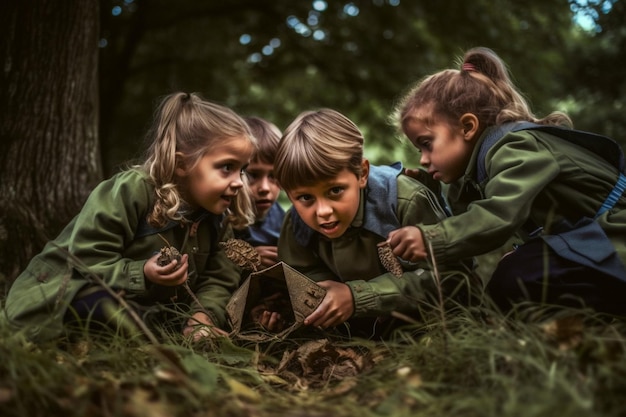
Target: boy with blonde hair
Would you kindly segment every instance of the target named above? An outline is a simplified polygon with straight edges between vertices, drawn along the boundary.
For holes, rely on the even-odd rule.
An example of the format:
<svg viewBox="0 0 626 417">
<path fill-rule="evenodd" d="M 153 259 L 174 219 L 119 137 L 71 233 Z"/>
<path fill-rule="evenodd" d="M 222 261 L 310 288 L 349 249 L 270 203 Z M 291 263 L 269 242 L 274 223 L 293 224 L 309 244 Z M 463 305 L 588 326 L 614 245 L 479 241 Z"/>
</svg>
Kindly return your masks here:
<svg viewBox="0 0 626 417">
<path fill-rule="evenodd" d="M 400 163 L 390 166 L 373 166 L 363 156 L 364 137 L 356 125 L 341 113 L 330 109 L 303 112 L 287 128 L 279 146 L 274 165 L 276 177 L 293 205 L 286 215 L 278 245 L 279 259 L 315 281 L 326 290 L 326 295 L 316 310 L 304 320 L 304 324 L 324 329 L 347 323 L 350 335 L 364 337 L 382 337 L 394 328 L 394 320 L 388 320 L 393 310 L 419 318 L 421 306 L 433 300 L 436 290 L 435 281 L 428 264 L 403 262 L 400 258 L 410 247 L 417 230 L 416 225 L 436 223 L 448 216 L 436 195 L 425 185 L 402 174 Z M 400 274 L 387 271 L 377 252 L 392 232 L 404 242 L 404 246 L 396 248 L 392 257 L 397 256 L 402 267 Z M 266 311 L 259 322 L 266 329 L 277 331 L 278 313 Z M 443 277 L 462 275 L 441 265 L 439 269 Z"/>
</svg>

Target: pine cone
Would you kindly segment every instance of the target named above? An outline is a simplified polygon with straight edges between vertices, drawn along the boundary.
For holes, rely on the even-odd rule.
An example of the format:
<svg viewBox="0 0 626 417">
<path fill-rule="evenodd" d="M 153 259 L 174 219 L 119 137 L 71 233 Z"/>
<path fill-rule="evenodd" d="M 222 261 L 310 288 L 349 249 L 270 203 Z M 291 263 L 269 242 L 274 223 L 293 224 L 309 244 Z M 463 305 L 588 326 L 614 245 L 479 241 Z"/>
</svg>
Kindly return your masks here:
<svg viewBox="0 0 626 417">
<path fill-rule="evenodd" d="M 170 263 L 174 260 L 180 261 L 182 257 L 179 251 L 175 247 L 171 246 L 164 246 L 160 251 L 160 255 L 157 259 L 157 264 L 160 266 L 164 266 Z"/>
<path fill-rule="evenodd" d="M 230 260 L 241 268 L 253 271 L 257 271 L 261 266 L 261 257 L 257 250 L 247 242 L 241 239 L 230 238 L 225 242 L 220 242 L 219 244 L 224 250 L 226 255 Z"/>
<path fill-rule="evenodd" d="M 402 277 L 403 271 L 401 264 L 393 253 L 391 248 L 387 242 L 378 245 L 378 253 L 380 260 L 382 264 L 388 272 L 392 273 L 395 277 Z"/>
</svg>

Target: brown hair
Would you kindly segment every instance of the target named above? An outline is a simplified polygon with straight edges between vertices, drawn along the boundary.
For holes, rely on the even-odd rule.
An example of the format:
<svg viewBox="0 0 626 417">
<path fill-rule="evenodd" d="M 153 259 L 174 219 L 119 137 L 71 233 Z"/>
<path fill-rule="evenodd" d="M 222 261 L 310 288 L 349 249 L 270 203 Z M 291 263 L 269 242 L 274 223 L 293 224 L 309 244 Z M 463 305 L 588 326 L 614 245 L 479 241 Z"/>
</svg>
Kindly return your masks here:
<svg viewBox="0 0 626 417">
<path fill-rule="evenodd" d="M 360 177 L 362 173 L 363 147 L 364 139 L 362 133 L 354 123 L 345 116 L 335 110 L 327 109 L 321 109 L 316 111 L 307 111 L 300 114 L 287 128 L 280 143 L 274 163 L 274 172 L 281 186 L 288 191 L 297 187 L 311 185 L 323 180 L 333 178 L 346 168 Z"/>
<path fill-rule="evenodd" d="M 276 125 L 257 116 L 249 116 L 244 118 L 244 119 L 250 128 L 257 141 L 257 147 L 252 159 L 253 162 L 260 162 L 270 164 L 274 163 L 275 158 L 281 136 L 281 132 Z"/>
<path fill-rule="evenodd" d="M 179 191 L 180 185 L 174 171 L 178 165 L 193 168 L 212 147 L 234 137 L 245 137 L 256 147 L 256 142 L 248 126 L 242 118 L 229 108 L 202 99 L 199 94 L 178 92 L 164 97 L 156 109 L 153 123 L 146 137 L 150 143 L 142 168 L 147 172 L 154 183 L 156 196 L 153 209 L 148 215 L 148 222 L 154 226 L 163 226 L 169 221 L 185 221 L 185 203 Z M 251 200 L 248 192 L 238 192 L 230 213 L 230 220 L 235 227 L 251 223 L 254 218 Z M 244 176 L 244 188 L 248 188 Z"/>
<path fill-rule="evenodd" d="M 528 103 L 512 82 L 505 64 L 493 50 L 482 47 L 467 50 L 460 63 L 460 70 L 448 69 L 429 76 L 417 83 L 400 101 L 393 114 L 394 121 L 399 124 L 401 129 L 416 109 L 429 105 L 433 106 L 433 114 L 455 124 L 459 123 L 460 117 L 466 113 L 473 113 L 480 122 L 479 132 L 490 126 L 516 121 L 529 121 L 541 124 L 563 125 L 572 128 L 572 122 L 566 114 L 559 112 L 554 112 L 542 119 L 535 118 Z"/>
</svg>

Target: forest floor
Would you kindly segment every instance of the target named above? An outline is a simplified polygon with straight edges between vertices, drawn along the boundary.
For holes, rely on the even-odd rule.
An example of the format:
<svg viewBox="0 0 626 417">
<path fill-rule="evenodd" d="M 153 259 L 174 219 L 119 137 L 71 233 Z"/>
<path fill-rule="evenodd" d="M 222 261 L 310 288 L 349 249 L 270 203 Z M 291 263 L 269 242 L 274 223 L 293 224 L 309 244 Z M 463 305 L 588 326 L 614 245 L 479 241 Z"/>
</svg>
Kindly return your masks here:
<svg viewBox="0 0 626 417">
<path fill-rule="evenodd" d="M 529 306 L 520 313 L 505 316 L 494 309 L 480 306 L 443 312 L 436 309 L 419 323 L 409 323 L 386 341 L 346 340 L 320 331 L 302 338 L 294 333 L 285 339 L 254 342 L 223 338 L 194 343 L 175 334 L 144 335 L 94 334 L 85 333 L 62 337 L 43 344 L 33 344 L 26 339 L 25 332 L 12 330 L 0 319 L 0 332 L 0 416 L 21 416 L 103 416 L 179 416 L 194 417 L 227 416 L 247 417 L 282 416 L 360 416 L 494 416 L 626 416 L 626 321 L 602 316 L 583 310 L 549 310 L 544 306 Z"/>
</svg>

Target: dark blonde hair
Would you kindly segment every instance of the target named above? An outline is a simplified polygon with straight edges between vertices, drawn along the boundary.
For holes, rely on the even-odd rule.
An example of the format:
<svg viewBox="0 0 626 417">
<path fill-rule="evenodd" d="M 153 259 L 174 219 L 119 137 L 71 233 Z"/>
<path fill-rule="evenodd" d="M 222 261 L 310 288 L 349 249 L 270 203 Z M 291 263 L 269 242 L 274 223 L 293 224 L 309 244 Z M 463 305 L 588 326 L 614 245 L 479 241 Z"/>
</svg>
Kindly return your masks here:
<svg viewBox="0 0 626 417">
<path fill-rule="evenodd" d="M 250 128 L 257 141 L 257 147 L 252 159 L 253 162 L 259 162 L 273 165 L 281 136 L 281 130 L 274 124 L 266 120 L 256 116 L 249 116 L 244 118 L 244 119 Z"/>
<path fill-rule="evenodd" d="M 177 92 L 164 97 L 156 109 L 153 123 L 146 137 L 150 144 L 142 168 L 147 172 L 154 183 L 156 196 L 153 209 L 148 215 L 148 222 L 154 226 L 163 226 L 169 221 L 185 221 L 185 207 L 189 204 L 181 197 L 179 179 L 175 174 L 176 168 L 183 166 L 187 169 L 191 169 L 214 147 L 234 137 L 243 137 L 248 139 L 252 145 L 256 147 L 256 141 L 245 121 L 231 109 L 205 100 L 196 93 Z M 250 224 L 254 218 L 251 200 L 248 192 L 238 192 L 228 218 L 235 227 Z M 244 176 L 244 187 L 248 188 Z"/>
<path fill-rule="evenodd" d="M 281 186 L 288 191 L 297 187 L 312 185 L 320 181 L 336 177 L 343 169 L 347 169 L 359 177 L 362 173 L 363 147 L 364 139 L 362 133 L 354 123 L 345 116 L 335 110 L 327 109 L 322 109 L 315 111 L 307 111 L 302 113 L 287 127 L 281 140 L 274 163 L 274 172 Z"/>
<path fill-rule="evenodd" d="M 460 63 L 460 70 L 448 69 L 429 76 L 419 82 L 401 99 L 392 116 L 401 129 L 417 108 L 433 105 L 433 115 L 454 124 L 460 123 L 460 117 L 466 113 L 473 113 L 479 120 L 479 133 L 490 126 L 517 121 L 527 121 L 543 124 L 559 125 L 572 127 L 572 122 L 566 114 L 559 112 L 554 112 L 542 119 L 535 118 L 527 102 L 511 80 L 508 70 L 504 63 L 493 50 L 482 47 L 467 50 Z"/>
</svg>

